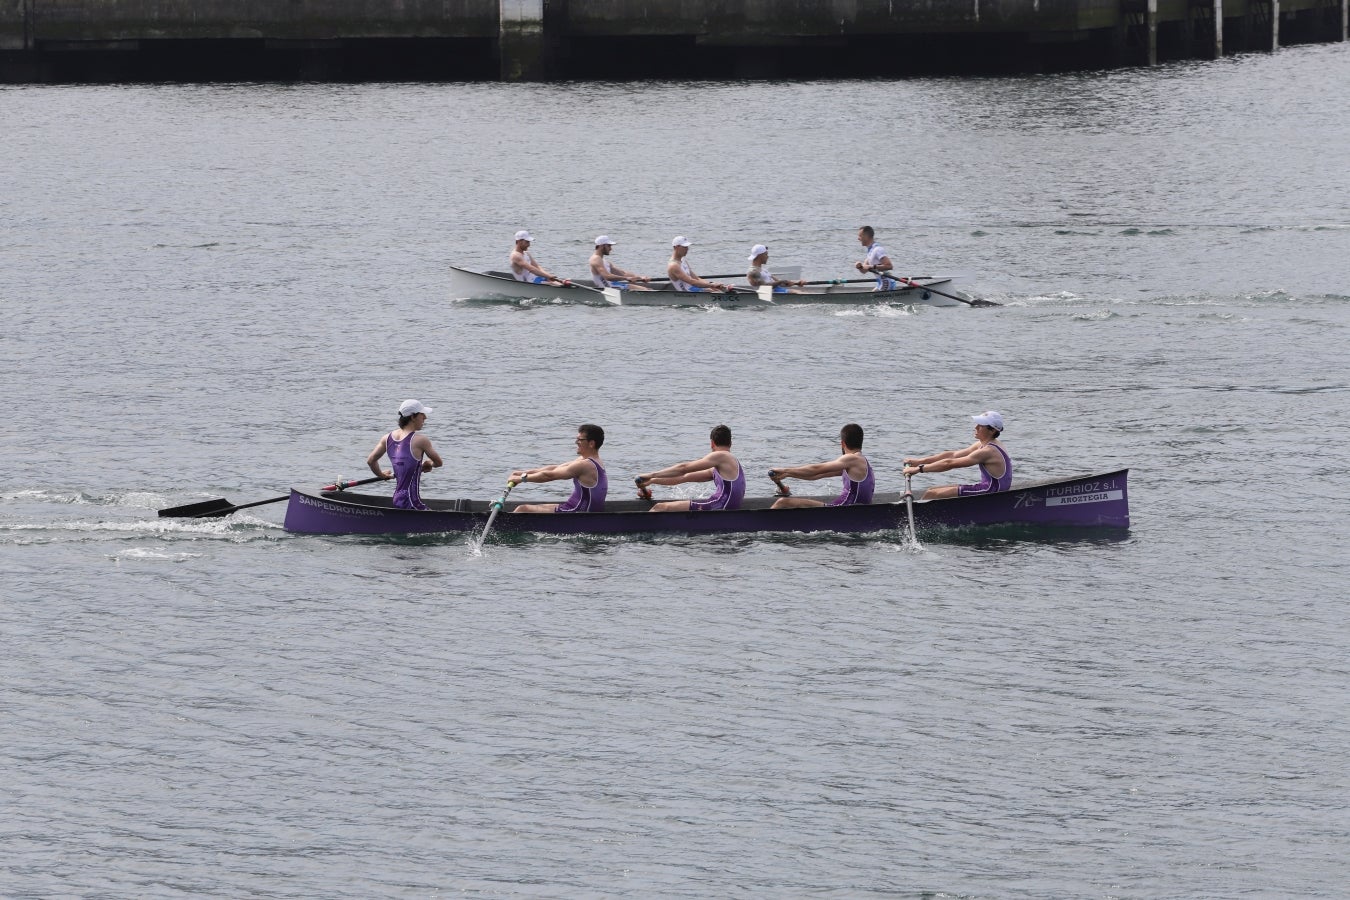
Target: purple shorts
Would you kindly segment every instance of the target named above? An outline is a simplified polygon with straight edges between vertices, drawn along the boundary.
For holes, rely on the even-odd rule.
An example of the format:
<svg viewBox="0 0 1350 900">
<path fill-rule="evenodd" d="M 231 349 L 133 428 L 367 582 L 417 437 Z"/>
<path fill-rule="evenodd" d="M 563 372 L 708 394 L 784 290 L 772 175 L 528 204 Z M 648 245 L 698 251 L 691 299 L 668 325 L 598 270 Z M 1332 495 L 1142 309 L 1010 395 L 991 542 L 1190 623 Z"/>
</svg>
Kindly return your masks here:
<svg viewBox="0 0 1350 900">
<path fill-rule="evenodd" d="M 713 511 L 737 508 L 739 504 L 732 505 L 733 495 L 731 491 L 726 491 L 720 496 L 715 495 L 706 499 L 690 501 L 689 511 Z"/>
</svg>

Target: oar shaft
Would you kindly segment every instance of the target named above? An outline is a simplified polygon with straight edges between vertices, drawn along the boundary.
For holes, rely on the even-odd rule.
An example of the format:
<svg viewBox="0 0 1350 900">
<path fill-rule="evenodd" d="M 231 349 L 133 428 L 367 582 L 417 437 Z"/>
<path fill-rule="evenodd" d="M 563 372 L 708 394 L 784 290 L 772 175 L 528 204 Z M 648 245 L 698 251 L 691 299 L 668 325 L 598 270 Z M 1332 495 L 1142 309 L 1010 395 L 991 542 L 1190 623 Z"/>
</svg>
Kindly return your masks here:
<svg viewBox="0 0 1350 900">
<path fill-rule="evenodd" d="M 207 518 L 221 517 L 239 510 L 285 501 L 291 496 L 288 494 L 262 500 L 241 504 L 233 504 L 223 498 L 159 510 L 157 514 L 161 517 Z M 378 476 L 355 481 L 342 481 L 320 488 L 325 492 L 343 490 L 347 488 L 383 480 L 382 477 Z"/>
<path fill-rule="evenodd" d="M 706 280 L 726 279 L 731 278 L 743 277 L 745 273 L 733 273 L 729 274 L 721 274 L 698 276 Z M 651 282 L 668 282 L 672 280 L 667 277 L 651 278 Z"/>
<path fill-rule="evenodd" d="M 327 492 L 344 490 L 348 488 L 373 483 L 379 481 L 388 480 L 379 475 L 354 481 L 342 479 L 330 485 L 324 487 L 320 490 Z"/>
<path fill-rule="evenodd" d="M 964 298 L 954 294 L 944 292 L 930 286 L 919 284 L 906 278 L 895 276 L 891 276 L 895 280 L 908 285 L 914 288 L 925 290 L 943 297 L 973 306 L 996 306 L 1000 305 L 986 300 L 975 301 Z"/>
<path fill-rule="evenodd" d="M 832 279 L 808 281 L 804 283 L 807 285 L 822 285 L 845 284 L 874 283 L 877 279 L 875 276 L 870 278 Z M 878 273 L 899 281 L 908 281 L 909 279 L 902 278 L 888 273 Z M 932 276 L 911 276 L 915 279 L 928 279 Z M 924 287 L 931 290 L 932 289 L 920 284 L 920 287 Z"/>
<path fill-rule="evenodd" d="M 913 507 L 913 501 L 911 485 L 911 476 L 906 475 L 906 487 L 905 498 L 909 529 L 912 542 L 917 545 L 917 537 Z"/>
<path fill-rule="evenodd" d="M 508 480 L 506 489 L 500 498 L 491 505 L 489 516 L 475 548 L 475 552 L 480 552 L 484 544 L 497 515 L 502 509 L 507 498 L 517 483 L 512 480 Z"/>
</svg>

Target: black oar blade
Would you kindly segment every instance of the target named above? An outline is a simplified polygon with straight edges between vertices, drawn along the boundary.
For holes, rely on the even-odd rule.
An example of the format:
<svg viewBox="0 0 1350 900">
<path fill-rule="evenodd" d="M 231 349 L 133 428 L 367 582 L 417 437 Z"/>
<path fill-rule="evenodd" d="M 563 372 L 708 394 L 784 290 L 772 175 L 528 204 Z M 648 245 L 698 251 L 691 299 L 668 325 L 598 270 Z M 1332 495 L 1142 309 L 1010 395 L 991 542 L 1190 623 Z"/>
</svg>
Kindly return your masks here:
<svg viewBox="0 0 1350 900">
<path fill-rule="evenodd" d="M 225 515 L 237 508 L 225 498 L 218 498 L 212 500 L 170 508 L 160 509 L 157 514 L 161 517 L 208 517 Z"/>
</svg>

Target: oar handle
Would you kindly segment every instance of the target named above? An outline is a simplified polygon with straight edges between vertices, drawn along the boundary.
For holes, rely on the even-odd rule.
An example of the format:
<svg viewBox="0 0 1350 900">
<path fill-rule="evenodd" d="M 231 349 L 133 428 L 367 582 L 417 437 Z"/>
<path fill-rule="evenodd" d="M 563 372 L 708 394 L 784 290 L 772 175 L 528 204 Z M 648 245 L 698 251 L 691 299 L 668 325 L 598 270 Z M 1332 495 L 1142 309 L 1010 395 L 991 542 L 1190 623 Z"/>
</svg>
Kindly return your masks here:
<svg viewBox="0 0 1350 900">
<path fill-rule="evenodd" d="M 372 483 L 378 481 L 387 480 L 380 476 L 373 477 L 357 480 L 340 479 L 334 483 L 321 488 L 322 491 L 327 492 L 342 491 L 348 488 Z"/>
<path fill-rule="evenodd" d="M 647 480 L 640 476 L 636 476 L 634 480 L 637 487 L 638 495 L 639 499 L 650 501 L 654 500 L 653 494 L 647 484 Z"/>
<path fill-rule="evenodd" d="M 791 490 L 784 484 L 780 475 L 777 470 L 769 470 L 767 474 L 770 479 L 774 482 L 778 490 L 778 496 L 791 496 Z"/>
<path fill-rule="evenodd" d="M 504 507 L 504 503 L 507 498 L 513 489 L 519 482 L 514 480 L 508 479 L 506 489 L 499 499 L 493 502 L 490 507 L 491 509 L 500 510 Z"/>
</svg>

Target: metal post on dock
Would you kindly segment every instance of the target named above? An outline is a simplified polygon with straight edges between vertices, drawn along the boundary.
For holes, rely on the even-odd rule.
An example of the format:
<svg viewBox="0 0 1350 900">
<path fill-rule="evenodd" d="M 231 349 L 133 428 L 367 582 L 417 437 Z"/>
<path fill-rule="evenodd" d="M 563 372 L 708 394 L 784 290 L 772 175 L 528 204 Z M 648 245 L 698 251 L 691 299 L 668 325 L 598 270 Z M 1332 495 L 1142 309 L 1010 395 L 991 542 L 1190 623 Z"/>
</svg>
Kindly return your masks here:
<svg viewBox="0 0 1350 900">
<path fill-rule="evenodd" d="M 499 37 L 498 41 L 500 57 L 499 73 L 504 81 L 531 81 L 545 79 L 549 73 L 548 47 L 544 24 L 544 0 L 499 0 Z"/>
<path fill-rule="evenodd" d="M 1130 65 L 1145 65 L 1152 66 L 1157 64 L 1157 0 L 1120 0 L 1120 24 L 1117 29 L 1115 46 L 1118 60 Z"/>
<path fill-rule="evenodd" d="M 1155 67 L 1158 63 L 1157 47 L 1158 43 L 1158 0 L 1147 0 L 1145 25 L 1146 41 L 1146 65 Z"/>
<path fill-rule="evenodd" d="M 1212 49 L 1214 59 L 1222 59 L 1224 51 L 1224 45 L 1223 38 L 1224 24 L 1223 5 L 1222 0 L 1213 0 L 1213 20 L 1214 40 Z"/>
</svg>

